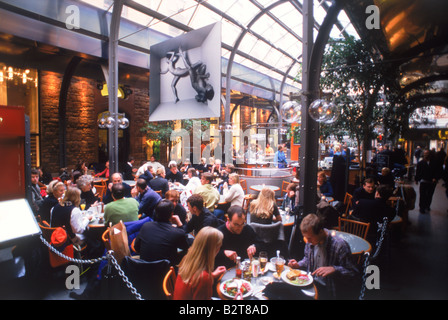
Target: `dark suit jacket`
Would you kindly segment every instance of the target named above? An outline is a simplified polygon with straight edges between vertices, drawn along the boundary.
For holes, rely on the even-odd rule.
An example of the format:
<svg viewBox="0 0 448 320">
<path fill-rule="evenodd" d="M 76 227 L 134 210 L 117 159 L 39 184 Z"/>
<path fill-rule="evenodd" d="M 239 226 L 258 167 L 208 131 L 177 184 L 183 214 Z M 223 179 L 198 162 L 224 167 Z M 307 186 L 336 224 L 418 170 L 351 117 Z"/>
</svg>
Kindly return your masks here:
<svg viewBox="0 0 448 320">
<path fill-rule="evenodd" d="M 384 217 L 388 218 L 389 222 L 394 218 L 396 213 L 394 208 L 388 205 L 387 205 L 386 201 L 380 198 L 376 198 L 372 200 L 368 199 L 360 199 L 358 205 L 354 208 L 353 215 L 354 216 L 363 222 L 370 222 L 370 227 L 368 233 L 368 239 L 371 244 L 374 245 L 376 241 L 377 229 L 378 229 L 377 222 L 381 223 Z"/>
<path fill-rule="evenodd" d="M 111 192 L 108 187 L 107 189 L 106 187 L 106 193 L 104 197 L 103 198 L 103 203 L 106 204 L 112 202 L 113 200 Z M 128 183 L 123 182 L 122 184 L 123 184 L 125 190 L 124 195 L 124 197 L 128 198 L 132 197 L 131 194 L 132 187 L 127 184 Z"/>
<path fill-rule="evenodd" d="M 143 225 L 135 241 L 134 248 L 135 246 L 136 251 L 140 253 L 140 259 L 147 261 L 154 261 L 166 259 L 169 260 L 172 266 L 177 265 L 180 261 L 180 257 L 177 252 L 178 247 L 186 252 L 188 248 L 187 235 L 183 229 L 174 227 L 169 223 L 151 221 L 153 222 L 148 222 Z"/>
<path fill-rule="evenodd" d="M 162 194 L 162 198 L 166 197 L 165 196 L 165 194 L 169 189 L 168 180 L 159 176 L 158 176 L 148 182 L 150 186 L 154 191 L 158 191 L 160 190 Z"/>
<path fill-rule="evenodd" d="M 132 171 L 132 166 L 128 165 L 130 164 L 126 162 L 124 165 L 123 170 L 123 179 L 126 180 L 134 180 L 134 177 Z"/>
</svg>

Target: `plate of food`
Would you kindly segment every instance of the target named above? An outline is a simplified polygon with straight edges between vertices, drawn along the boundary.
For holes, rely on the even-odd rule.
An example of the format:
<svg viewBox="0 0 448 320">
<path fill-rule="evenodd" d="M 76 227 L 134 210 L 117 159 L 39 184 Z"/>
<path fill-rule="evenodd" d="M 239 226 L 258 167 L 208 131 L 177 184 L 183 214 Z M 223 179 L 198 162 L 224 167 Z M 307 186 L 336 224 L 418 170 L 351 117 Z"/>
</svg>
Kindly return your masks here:
<svg viewBox="0 0 448 320">
<path fill-rule="evenodd" d="M 231 279 L 223 282 L 220 286 L 220 291 L 227 297 L 233 299 L 237 293 L 238 291 L 238 287 L 240 284 L 240 292 L 242 293 L 242 297 L 245 298 L 251 295 L 252 291 L 252 287 L 250 283 L 248 281 L 240 279 Z"/>
<path fill-rule="evenodd" d="M 313 278 L 310 273 L 307 272 L 302 270 L 296 269 L 290 269 L 284 271 L 281 276 L 282 280 L 289 284 L 296 286 L 307 286 L 313 283 Z"/>
</svg>

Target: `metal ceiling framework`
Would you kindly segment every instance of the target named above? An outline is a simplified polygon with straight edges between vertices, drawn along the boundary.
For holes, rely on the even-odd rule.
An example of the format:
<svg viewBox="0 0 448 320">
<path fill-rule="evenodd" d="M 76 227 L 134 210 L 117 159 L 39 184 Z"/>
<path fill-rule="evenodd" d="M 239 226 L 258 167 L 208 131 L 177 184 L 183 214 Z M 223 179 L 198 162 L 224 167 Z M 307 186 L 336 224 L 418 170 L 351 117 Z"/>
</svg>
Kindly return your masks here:
<svg viewBox="0 0 448 320">
<path fill-rule="evenodd" d="M 421 105 L 426 107 L 431 100 L 436 105 L 448 107 L 448 100 L 445 100 L 448 90 L 448 73 L 448 23 L 445 16 L 448 11 L 448 2 L 436 0 L 416 0 L 412 1 L 400 0 L 391 1 L 383 0 L 358 0 L 356 1 L 345 1 L 345 10 L 361 38 L 373 50 L 381 54 L 383 61 L 393 62 L 395 66 L 401 73 L 402 77 L 396 81 L 401 85 L 401 93 L 406 99 L 406 103 L 403 107 L 412 112 Z M 380 18 L 380 30 L 368 30 L 361 14 L 368 5 L 375 5 L 379 8 Z M 440 96 L 436 100 L 430 97 L 434 95 L 434 91 L 426 91 L 426 87 L 431 84 L 438 84 Z"/>
<path fill-rule="evenodd" d="M 282 75 L 283 79 L 281 85 L 282 91 L 287 78 L 295 79 L 289 74 L 294 64 L 299 63 L 300 56 L 297 58 L 293 57 L 285 51 L 277 47 L 262 36 L 250 29 L 260 18 L 266 14 L 287 31 L 294 35 L 297 40 L 302 42 L 301 37 L 296 33 L 285 25 L 276 17 L 270 12 L 279 5 L 286 3 L 291 3 L 302 15 L 302 6 L 297 0 L 280 0 L 275 2 L 264 8 L 254 0 L 250 0 L 251 3 L 256 4 L 261 11 L 251 19 L 247 26 L 244 26 L 235 19 L 217 8 L 209 4 L 205 1 L 195 0 L 198 6 L 201 5 L 237 25 L 241 28 L 241 32 L 232 48 L 222 42 L 222 46 L 231 52 L 230 58 L 227 66 L 226 81 L 225 118 L 225 123 L 230 123 L 230 109 L 231 99 L 230 94 L 231 90 L 232 70 L 234 59 L 237 54 Z M 288 72 L 286 73 L 255 58 L 239 50 L 242 39 L 249 33 L 288 57 L 292 60 L 292 64 L 288 68 Z M 119 31 L 117 26 L 121 17 L 121 13 L 124 5 L 145 14 L 162 21 L 185 32 L 193 30 L 192 28 L 158 12 L 131 0 L 115 0 L 112 11 L 112 16 L 109 47 L 109 57 L 114 57 L 114 52 L 118 37 Z M 118 139 L 110 133 L 111 141 L 116 141 L 116 144 L 112 143 L 112 151 L 110 151 L 110 166 L 111 170 L 118 170 Z M 115 87 L 118 87 L 118 82 L 110 76 L 109 94 L 116 92 Z M 109 111 L 116 114 L 118 109 L 117 101 L 109 101 Z M 111 59 L 109 61 L 109 70 L 113 70 L 113 72 L 118 72 L 118 62 Z M 232 144 L 226 136 L 225 143 L 225 150 L 232 148 Z M 315 22 L 313 16 L 310 17 L 314 27 L 320 28 Z M 344 32 L 343 27 L 339 24 L 337 26 L 343 34 Z M 273 112 L 279 113 L 273 103 Z M 280 101 L 282 101 L 283 92 L 280 92 Z M 328 32 L 329 33 L 335 21 L 333 21 Z M 274 93 L 276 88 L 272 88 Z"/>
</svg>

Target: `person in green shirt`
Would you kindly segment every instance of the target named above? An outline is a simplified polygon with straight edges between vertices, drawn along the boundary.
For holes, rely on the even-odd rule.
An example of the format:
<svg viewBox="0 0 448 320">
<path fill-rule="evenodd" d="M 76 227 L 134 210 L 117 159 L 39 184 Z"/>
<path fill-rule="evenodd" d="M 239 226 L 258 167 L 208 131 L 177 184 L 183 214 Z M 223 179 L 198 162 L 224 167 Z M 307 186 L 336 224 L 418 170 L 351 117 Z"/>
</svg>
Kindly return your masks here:
<svg viewBox="0 0 448 320">
<path fill-rule="evenodd" d="M 213 213 L 216 205 L 218 204 L 220 198 L 220 194 L 216 188 L 212 186 L 213 176 L 211 173 L 203 173 L 201 176 L 201 185 L 196 188 L 194 192 L 194 194 L 198 194 L 202 196 L 204 200 L 204 207 L 206 207 L 209 211 Z"/>
<path fill-rule="evenodd" d="M 104 211 L 104 215 L 105 225 L 108 226 L 111 222 L 113 226 L 121 221 L 125 222 L 134 221 L 138 220 L 138 216 L 139 204 L 134 198 L 124 198 L 124 188 L 122 184 L 114 184 L 111 189 L 112 197 L 114 201 L 106 205 Z"/>
</svg>

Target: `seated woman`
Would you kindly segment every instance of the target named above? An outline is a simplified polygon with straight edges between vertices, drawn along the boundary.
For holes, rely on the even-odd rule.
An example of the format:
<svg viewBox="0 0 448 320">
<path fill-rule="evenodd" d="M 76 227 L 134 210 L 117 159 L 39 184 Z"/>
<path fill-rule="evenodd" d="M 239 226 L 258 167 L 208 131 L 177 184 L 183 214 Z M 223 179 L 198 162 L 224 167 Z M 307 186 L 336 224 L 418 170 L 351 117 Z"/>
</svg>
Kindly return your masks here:
<svg viewBox="0 0 448 320">
<path fill-rule="evenodd" d="M 47 192 L 48 196 L 44 198 L 42 205 L 39 211 L 39 215 L 41 216 L 41 220 L 49 222 L 50 218 L 51 211 L 56 204 L 58 204 L 59 200 L 63 195 L 66 189 L 65 185 L 62 181 L 54 180 L 48 185 Z"/>
<path fill-rule="evenodd" d="M 83 234 L 93 216 L 84 216 L 79 208 L 81 197 L 80 198 L 81 192 L 77 187 L 68 187 L 64 197 L 61 202 L 54 206 L 51 214 L 50 225 L 52 228 L 59 227 L 65 227 L 67 234 L 73 243 L 81 245 L 84 243 L 85 237 Z"/>
<path fill-rule="evenodd" d="M 299 202 L 295 200 L 298 198 L 297 186 L 299 186 L 295 183 L 291 183 L 286 187 L 286 192 L 283 198 L 282 207 L 283 210 L 286 210 L 286 208 L 290 208 L 291 212 L 294 210 L 296 202 Z"/>
<path fill-rule="evenodd" d="M 227 208 L 234 205 L 243 207 L 244 197 L 244 191 L 239 183 L 240 180 L 238 174 L 234 173 L 231 173 L 228 180 L 230 185 L 230 189 L 227 183 L 223 183 L 223 195 L 226 205 L 222 207 L 220 205 L 214 210 L 214 214 L 220 219 L 224 219 L 224 215 Z"/>
<path fill-rule="evenodd" d="M 282 221 L 279 210 L 277 206 L 275 197 L 275 193 L 272 189 L 268 188 L 263 188 L 260 193 L 257 199 L 251 202 L 249 210 L 250 214 L 250 223 L 270 224 L 274 222 Z"/>
<path fill-rule="evenodd" d="M 202 185 L 202 184 L 199 177 L 198 176 L 196 169 L 190 167 L 187 171 L 188 180 L 187 184 L 183 190 L 180 195 L 180 201 L 183 207 L 187 210 L 187 199 L 193 194 L 197 187 Z"/>
<path fill-rule="evenodd" d="M 210 300 L 212 296 L 214 280 L 221 276 L 227 269 L 223 266 L 219 266 L 214 271 L 214 267 L 215 258 L 221 247 L 223 238 L 222 232 L 215 228 L 211 227 L 205 227 L 200 230 L 188 252 L 180 262 L 175 287 L 173 298 L 175 300 Z"/>
<path fill-rule="evenodd" d="M 81 191 L 81 199 L 85 200 L 86 204 L 85 210 L 87 210 L 93 205 L 97 203 L 99 199 L 95 195 L 93 191 L 92 190 L 92 184 L 93 180 L 91 176 L 87 175 L 82 175 L 77 181 L 76 185 Z"/>
<path fill-rule="evenodd" d="M 101 172 L 94 175 L 96 177 L 104 177 L 108 179 L 109 179 L 109 161 L 106 161 L 105 165 L 105 169 Z"/>
<path fill-rule="evenodd" d="M 318 171 L 317 181 L 317 185 L 321 194 L 322 195 L 326 197 L 333 197 L 334 194 L 333 189 L 330 182 L 327 179 L 327 177 L 324 171 L 320 171 L 319 173 Z"/>
</svg>

